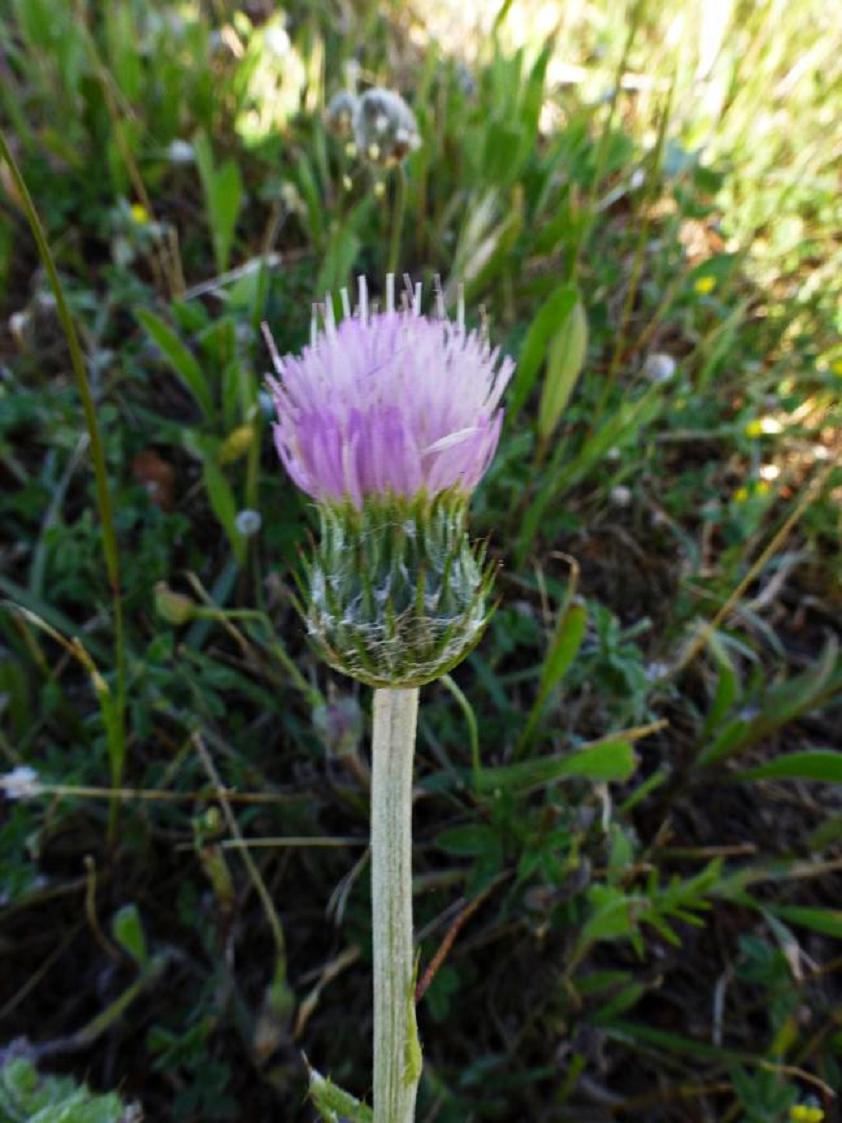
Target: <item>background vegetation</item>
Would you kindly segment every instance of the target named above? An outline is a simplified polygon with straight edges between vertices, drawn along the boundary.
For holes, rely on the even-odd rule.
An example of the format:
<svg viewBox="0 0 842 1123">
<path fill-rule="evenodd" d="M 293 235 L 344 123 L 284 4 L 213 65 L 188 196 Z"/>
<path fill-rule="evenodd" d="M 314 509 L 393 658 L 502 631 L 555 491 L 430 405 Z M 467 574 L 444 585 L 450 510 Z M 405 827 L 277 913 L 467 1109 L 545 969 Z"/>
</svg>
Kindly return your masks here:
<svg viewBox="0 0 842 1123">
<path fill-rule="evenodd" d="M 392 254 L 415 280 L 441 275 L 449 304 L 464 284 L 470 311 L 519 362 L 499 456 L 475 501 L 473 527 L 499 561 L 499 606 L 483 645 L 450 679 L 425 690 L 418 750 L 415 861 L 421 971 L 447 951 L 418 1007 L 426 1061 L 419 1118 L 428 1123 L 543 1120 L 749 1121 L 836 1118 L 842 1051 L 839 695 L 838 403 L 842 358 L 838 329 L 840 24 L 831 4 L 740 3 L 431 5 L 138 0 L 0 0 L 0 123 L 44 227 L 60 284 L 58 301 L 14 164 L 0 158 L 0 753 L 3 757 L 0 1119 L 78 1122 L 140 1118 L 158 1121 L 312 1119 L 303 1057 L 361 1097 L 370 1063 L 369 901 L 366 875 L 368 693 L 325 671 L 308 648 L 289 596 L 312 516 L 276 462 L 262 380 L 269 363 L 258 325 L 267 319 L 282 351 L 306 341 L 312 303 L 363 271 L 376 293 Z M 367 161 L 326 129 L 326 102 L 353 84 L 400 89 L 416 112 L 422 144 L 398 168 Z M 65 329 L 79 333 L 72 365 Z"/>
</svg>

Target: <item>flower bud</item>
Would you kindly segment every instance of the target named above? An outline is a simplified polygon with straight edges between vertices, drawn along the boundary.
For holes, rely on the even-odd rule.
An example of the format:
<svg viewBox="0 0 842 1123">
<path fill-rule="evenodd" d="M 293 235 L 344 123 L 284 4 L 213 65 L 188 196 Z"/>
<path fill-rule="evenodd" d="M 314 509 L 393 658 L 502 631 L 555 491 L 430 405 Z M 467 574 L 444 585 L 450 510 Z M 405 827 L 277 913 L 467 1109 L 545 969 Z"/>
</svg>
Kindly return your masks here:
<svg viewBox="0 0 842 1123">
<path fill-rule="evenodd" d="M 193 619 L 196 611 L 196 604 L 188 597 L 172 590 L 166 582 L 160 581 L 156 583 L 154 592 L 156 613 L 166 622 L 176 626 L 182 625 Z"/>
<path fill-rule="evenodd" d="M 320 507 L 320 542 L 308 567 L 307 628 L 327 662 L 336 669 L 371 686 L 403 688 L 423 685 L 449 671 L 477 644 L 487 621 L 486 597 L 490 586 L 490 573 L 484 566 L 484 551 L 472 549 L 465 527 L 466 500 L 456 494 L 443 494 L 430 503 L 427 497 L 367 499 L 360 510 L 349 504 Z"/>
</svg>

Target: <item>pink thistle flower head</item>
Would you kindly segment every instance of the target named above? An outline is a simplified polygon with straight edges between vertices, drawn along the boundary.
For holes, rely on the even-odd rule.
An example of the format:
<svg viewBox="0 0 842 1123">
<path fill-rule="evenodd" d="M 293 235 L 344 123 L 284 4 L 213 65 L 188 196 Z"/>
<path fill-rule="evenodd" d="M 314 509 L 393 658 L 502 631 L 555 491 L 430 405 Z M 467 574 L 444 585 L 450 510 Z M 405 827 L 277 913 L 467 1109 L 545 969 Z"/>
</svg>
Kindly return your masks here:
<svg viewBox="0 0 842 1123">
<path fill-rule="evenodd" d="M 367 498 L 413 498 L 422 494 L 431 499 L 445 491 L 470 496 L 487 469 L 498 444 L 502 419 L 500 400 L 515 367 L 477 331 L 466 331 L 461 301 L 456 322 L 445 318 L 440 294 L 436 317 L 421 315 L 421 285 L 416 285 L 400 310 L 395 308 L 393 275 L 387 277 L 385 312 L 370 312 L 365 279 L 360 277 L 358 307 L 352 316 L 346 290 L 341 293 L 345 315 L 338 325 L 334 322 L 332 300 L 328 297 L 322 330 L 313 327 L 311 341 L 299 356 L 279 356 L 267 335 L 277 376 L 269 382 L 277 414 L 274 435 L 279 456 L 296 485 L 318 502 L 337 504 L 348 501 L 359 510 Z"/>
</svg>

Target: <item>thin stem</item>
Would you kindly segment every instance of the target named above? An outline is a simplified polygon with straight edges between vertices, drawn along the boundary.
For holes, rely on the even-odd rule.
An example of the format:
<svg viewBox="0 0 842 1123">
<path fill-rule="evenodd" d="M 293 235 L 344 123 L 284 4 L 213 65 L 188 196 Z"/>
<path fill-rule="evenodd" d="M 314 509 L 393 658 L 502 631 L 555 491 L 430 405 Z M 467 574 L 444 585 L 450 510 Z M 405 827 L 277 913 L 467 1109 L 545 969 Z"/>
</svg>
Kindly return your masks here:
<svg viewBox="0 0 842 1123">
<path fill-rule="evenodd" d="M 396 180 L 390 241 L 386 273 L 397 274 L 400 262 L 400 249 L 406 209 L 406 179 L 403 165 L 398 165 L 396 172 Z"/>
<path fill-rule="evenodd" d="M 1 131 L 0 133 L 0 160 L 5 160 L 35 241 L 55 298 L 57 312 L 65 334 L 87 428 L 94 471 L 97 507 L 100 518 L 103 550 L 108 578 L 112 594 L 115 659 L 116 667 L 116 691 L 113 699 L 107 689 L 98 692 L 106 727 L 113 789 L 120 788 L 126 750 L 125 709 L 126 705 L 126 657 L 122 598 L 117 540 L 104 449 L 97 422 L 96 409 L 78 336 L 41 220 L 21 172 Z M 109 837 L 113 841 L 116 831 L 119 802 L 115 797 L 111 805 L 109 820 Z"/>
<path fill-rule="evenodd" d="M 374 1123 L 413 1123 L 422 1062 L 415 1018 L 411 854 L 413 760 L 419 690 L 376 689 L 374 693 L 371 808 L 372 909 L 374 980 Z"/>
</svg>

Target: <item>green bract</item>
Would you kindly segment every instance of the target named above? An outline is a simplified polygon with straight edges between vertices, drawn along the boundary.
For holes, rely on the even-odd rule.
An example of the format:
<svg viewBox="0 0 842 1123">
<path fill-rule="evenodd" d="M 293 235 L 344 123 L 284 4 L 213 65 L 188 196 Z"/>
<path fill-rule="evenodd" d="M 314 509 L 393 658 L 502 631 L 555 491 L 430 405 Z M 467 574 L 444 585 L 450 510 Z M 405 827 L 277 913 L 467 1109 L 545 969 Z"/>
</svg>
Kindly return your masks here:
<svg viewBox="0 0 842 1123">
<path fill-rule="evenodd" d="M 319 504 L 320 540 L 306 566 L 305 599 L 308 630 L 330 666 L 373 687 L 418 687 L 444 674 L 464 658 L 477 643 L 488 619 L 487 598 L 491 582 L 491 569 L 485 565 L 485 547 L 472 547 L 465 526 L 467 500 L 464 496 L 450 490 L 430 499 L 424 492 L 414 497 L 367 497 L 360 510 L 351 504 Z"/>
</svg>

